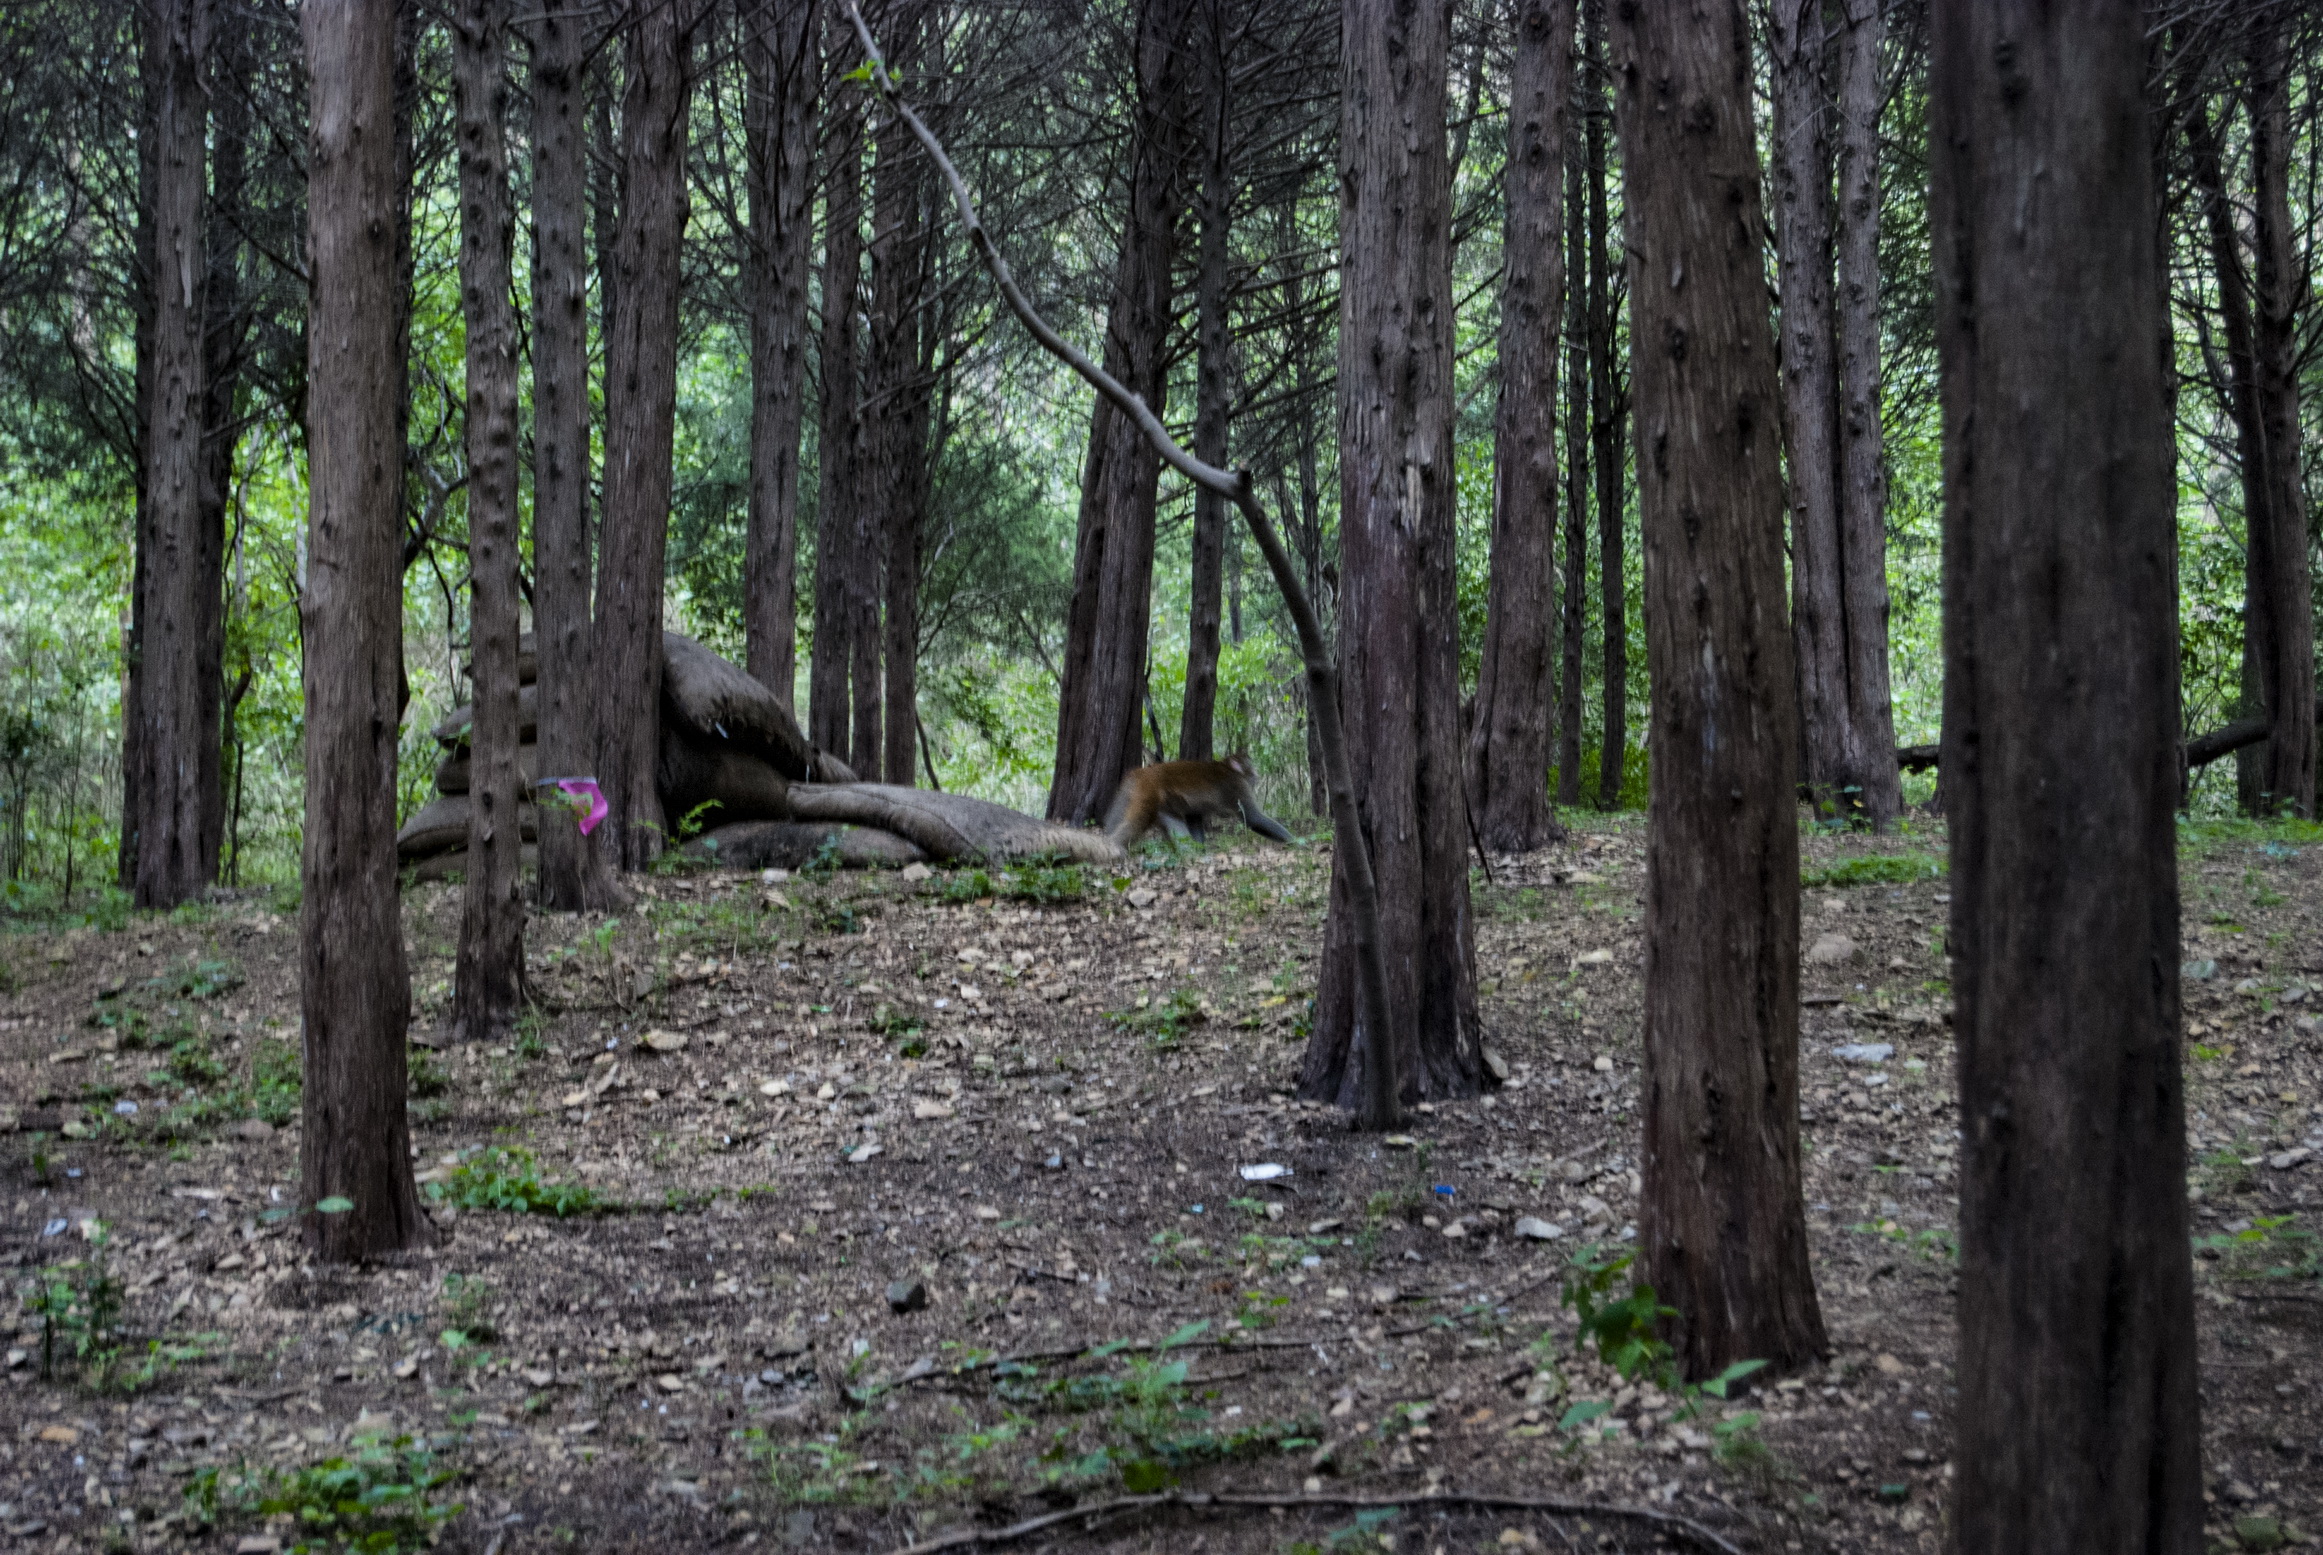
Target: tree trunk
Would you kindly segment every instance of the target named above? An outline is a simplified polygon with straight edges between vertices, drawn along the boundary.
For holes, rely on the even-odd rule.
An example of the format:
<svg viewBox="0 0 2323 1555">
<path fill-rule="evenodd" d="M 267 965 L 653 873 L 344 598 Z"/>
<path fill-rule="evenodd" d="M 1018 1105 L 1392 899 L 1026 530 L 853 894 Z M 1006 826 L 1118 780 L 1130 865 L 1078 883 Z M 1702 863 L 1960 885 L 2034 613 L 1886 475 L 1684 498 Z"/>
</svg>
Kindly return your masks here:
<svg viewBox="0 0 2323 1555">
<path fill-rule="evenodd" d="M 199 563 L 221 598 L 208 618 L 209 636 L 202 646 L 202 678 L 207 694 L 215 698 L 207 716 L 219 743 L 219 779 L 208 789 L 213 811 L 203 825 L 215 858 L 228 851 L 224 748 L 230 742 L 236 747 L 238 775 L 240 742 L 233 732 L 239 698 L 223 695 L 226 655 L 225 550 L 240 430 L 237 404 L 255 309 L 241 281 L 242 234 L 250 220 L 247 194 L 253 70 L 251 17 L 230 7 L 217 14 L 211 70 L 212 193 L 206 222 L 203 345 L 202 476 L 195 532 L 206 550 Z"/>
<path fill-rule="evenodd" d="M 1498 346 L 1499 376 L 1487 613 L 1467 756 L 1468 780 L 1480 846 L 1514 852 L 1530 851 L 1562 835 L 1547 792 L 1552 701 L 1551 642 L 1559 487 L 1557 465 L 1558 325 L 1564 310 L 1563 196 L 1567 111 L 1573 63 L 1573 0 L 1516 0 L 1505 184 L 1506 230 Z"/>
<path fill-rule="evenodd" d="M 1205 37 L 1202 102 L 1203 159 L 1199 207 L 1200 233 L 1197 272 L 1197 373 L 1194 454 L 1206 464 L 1226 468 L 1235 380 L 1230 314 L 1231 223 L 1236 184 L 1228 164 L 1233 51 L 1226 5 L 1210 0 L 1203 5 L 1200 25 Z M 1182 761 L 1213 758 L 1222 618 L 1223 566 L 1227 519 L 1225 498 L 1197 487 L 1191 547 L 1191 603 L 1179 750 Z"/>
<path fill-rule="evenodd" d="M 1780 296 L 1781 415 L 1788 462 L 1794 634 L 1804 753 L 1801 773 L 1820 813 L 1836 813 L 1845 805 L 1841 790 L 1853 765 L 1846 705 L 1844 610 L 1841 589 L 1837 380 L 1833 346 L 1830 96 L 1824 80 L 1826 33 L 1824 0 L 1775 0 L 1770 37 L 1773 120 L 1774 220 Z"/>
<path fill-rule="evenodd" d="M 749 296 L 752 376 L 748 526 L 745 545 L 744 620 L 747 670 L 790 708 L 795 697 L 797 520 L 813 195 L 812 174 L 821 0 L 786 0 L 769 15 L 744 10 L 742 52 L 748 78 Z"/>
<path fill-rule="evenodd" d="M 465 337 L 465 426 L 474 720 L 470 730 L 470 829 L 451 1027 L 461 1037 L 476 1044 L 502 1042 L 513 1032 L 523 1003 L 525 979 L 519 839 L 519 569 L 516 331 L 512 300 L 514 217 L 508 177 L 506 44 L 511 0 L 459 0 L 452 22 L 461 215 L 460 280 Z"/>
<path fill-rule="evenodd" d="M 307 0 L 301 11 L 308 74 L 308 258 L 313 286 L 308 341 L 309 556 L 300 605 L 304 650 L 305 767 L 300 990 L 304 1040 L 300 1196 L 309 1247 L 326 1263 L 366 1259 L 418 1244 L 427 1234 L 410 1168 L 404 1057 L 409 994 L 397 888 L 394 837 L 401 632 L 400 506 L 402 449 L 397 439 L 396 210 L 401 201 L 393 133 L 396 13 L 366 0 Z"/>
<path fill-rule="evenodd" d="M 591 590 L 593 570 L 589 514 L 590 414 L 587 297 L 586 15 L 578 0 L 549 0 L 538 17 L 531 64 L 534 241 L 532 283 L 534 621 L 535 625 L 539 776 L 593 776 L 596 764 Z M 573 818 L 549 805 L 540 816 L 537 871 L 539 904 L 556 911 L 604 911 L 620 901 L 597 836 L 583 836 Z"/>
<path fill-rule="evenodd" d="M 2179 1033 L 2180 916 L 2174 820 L 2171 430 L 2158 351 L 2161 305 L 2142 13 L 2095 0 L 2030 11 L 2011 0 L 1968 0 L 1936 11 L 1930 77 L 1933 208 L 1945 444 L 1945 791 L 1952 835 L 1952 946 L 1962 1126 L 1955 1547 L 2003 1555 L 2065 1548 L 2189 1555 L 2202 1548 L 2204 1514 Z"/>
<path fill-rule="evenodd" d="M 1461 755 L 1454 558 L 1453 357 L 1449 162 L 1443 134 L 1450 4 L 1349 0 L 1342 6 L 1342 253 L 1339 365 L 1341 572 L 1338 639 L 1343 717 L 1363 733 L 1349 752 L 1360 818 L 1373 848 L 1388 1009 L 1403 1029 L 1379 1034 L 1361 1030 L 1353 906 L 1342 860 L 1335 858 L 1315 1024 L 1303 1062 L 1301 1095 L 1353 1108 L 1366 1099 L 1367 1064 L 1387 1054 L 1402 1098 L 1473 1095 L 1482 1085 Z"/>
<path fill-rule="evenodd" d="M 2251 147 L 2254 178 L 2253 397 L 2268 499 L 2248 523 L 2248 621 L 2260 702 L 2274 726 L 2260 759 L 2257 786 L 2260 812 L 2314 816 L 2317 785 L 2312 571 L 2301 449 L 2299 325 L 2307 283 L 2299 263 L 2288 195 L 2294 142 L 2289 117 L 2290 69 L 2281 19 L 2261 22 L 2251 47 L 2250 82 Z"/>
<path fill-rule="evenodd" d="M 139 908 L 170 907 L 198 896 L 216 877 L 220 815 L 220 662 L 222 600 L 221 539 L 203 534 L 204 304 L 209 265 L 204 243 L 208 114 L 202 67 L 210 45 L 215 0 L 153 0 L 141 9 L 151 102 L 145 119 L 154 138 L 150 253 L 144 268 L 151 293 L 151 383 L 144 437 L 144 500 L 140 510 L 141 612 L 133 627 L 137 648 L 135 811 L 126 819 L 137 831 L 132 896 Z"/>
<path fill-rule="evenodd" d="M 1850 809 L 1874 829 L 1888 828 L 1902 813 L 1900 774 L 1891 757 L 1895 747 L 1890 676 L 1884 518 L 1886 489 L 1881 418 L 1878 125 L 1885 92 L 1879 66 L 1885 26 L 1880 0 L 1848 0 L 1849 21 L 1839 43 L 1840 63 L 1837 120 L 1836 340 L 1837 344 L 1839 594 L 1843 609 L 1845 711 L 1855 766 L 1846 774 Z"/>
<path fill-rule="evenodd" d="M 639 12 L 628 33 L 621 128 L 624 186 L 615 257 L 618 287 L 613 332 L 607 346 L 607 464 L 596 613 L 598 779 L 610 807 L 608 851 L 622 869 L 640 870 L 661 851 L 672 818 L 663 816 L 656 785 L 666 540 L 671 493 L 682 238 L 688 210 L 686 167 L 692 0 L 674 0 Z"/>
<path fill-rule="evenodd" d="M 1652 703 L 1639 1271 L 1671 1308 L 1681 1371 L 1698 1380 L 1748 1357 L 1793 1370 L 1828 1352 L 1807 1253 L 1798 1138 L 1798 980 L 1797 693 L 1783 608 L 1782 487 L 1774 412 L 1780 388 L 1766 312 L 1757 162 L 1749 87 L 1750 33 L 1740 0 L 1719 6 L 1625 8 L 1620 14 L 1617 109 L 1627 171 L 1625 202 Z"/>
<path fill-rule="evenodd" d="M 1603 713 L 1598 805 L 1603 810 L 1618 809 L 1624 787 L 1626 756 L 1627 627 L 1624 494 L 1626 461 L 1623 433 L 1627 418 L 1626 391 L 1616 394 L 1616 324 L 1607 193 L 1609 116 L 1605 106 L 1605 0 L 1584 0 L 1585 71 L 1589 108 L 1585 119 L 1590 257 L 1588 289 L 1591 423 L 1600 555 Z"/>
<path fill-rule="evenodd" d="M 1567 278 L 1564 324 L 1566 352 L 1564 445 L 1566 458 L 1563 568 L 1559 594 L 1560 652 L 1557 722 L 1557 803 L 1570 806 L 1580 803 L 1587 606 L 1587 512 L 1592 417 L 1587 299 L 1589 283 L 1580 116 L 1597 107 L 1593 93 L 1569 106 L 1566 118 L 1565 235 Z"/>
<path fill-rule="evenodd" d="M 820 358 L 819 493 L 808 738 L 815 747 L 837 754 L 849 752 L 850 694 L 857 533 L 860 346 L 858 320 L 861 267 L 862 107 L 856 94 L 845 85 L 835 87 L 825 131 L 827 174 Z M 853 59 L 853 44 L 842 40 L 843 22 L 831 21 L 834 73 Z"/>
<path fill-rule="evenodd" d="M 1062 671 L 1056 757 L 1047 810 L 1050 819 L 1075 823 L 1100 819 L 1125 773 L 1140 764 L 1139 716 L 1146 675 L 1159 459 L 1136 425 L 1101 398 L 1092 415 L 1076 543 L 1074 577 Z M 1179 177 L 1185 159 L 1189 0 L 1146 0 L 1138 15 L 1138 102 L 1133 123 L 1129 193 L 1106 333 L 1102 366 L 1159 415 L 1167 403 L 1166 345 L 1171 319 L 1171 271 Z"/>
<path fill-rule="evenodd" d="M 871 663 L 872 678 L 856 689 L 871 691 L 875 706 L 868 730 L 877 744 L 869 764 L 856 769 L 867 778 L 883 772 L 889 784 L 908 788 L 916 784 L 916 673 L 920 552 L 927 486 L 928 382 L 923 356 L 921 311 L 928 253 L 925 161 L 907 125 L 892 118 L 878 132 L 872 249 L 873 301 L 870 335 L 871 384 L 866 398 L 876 406 L 866 431 L 875 467 L 866 472 L 879 499 L 865 510 L 884 558 L 883 589 L 874 597 L 866 639 L 885 661 L 884 709 L 877 706 L 882 690 L 877 656 Z M 925 8 L 909 5 L 890 12 L 891 45 L 904 69 L 916 64 Z"/>
</svg>

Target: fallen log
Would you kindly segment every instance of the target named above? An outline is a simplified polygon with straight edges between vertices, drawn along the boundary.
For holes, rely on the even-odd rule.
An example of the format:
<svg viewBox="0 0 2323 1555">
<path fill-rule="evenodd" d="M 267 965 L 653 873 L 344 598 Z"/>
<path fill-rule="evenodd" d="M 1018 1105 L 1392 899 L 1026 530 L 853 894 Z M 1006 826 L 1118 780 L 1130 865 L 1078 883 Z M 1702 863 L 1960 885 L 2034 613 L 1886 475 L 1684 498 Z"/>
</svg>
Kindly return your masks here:
<svg viewBox="0 0 2323 1555">
<path fill-rule="evenodd" d="M 679 851 L 683 857 L 721 868 L 799 870 L 818 860 L 829 846 L 834 863 L 847 868 L 897 867 L 926 860 L 926 852 L 910 841 L 886 831 L 842 824 L 786 821 L 748 821 L 717 827 L 689 840 Z"/>
<path fill-rule="evenodd" d="M 2237 720 L 2187 740 L 2182 749 L 2184 765 L 2189 770 L 2201 767 L 2266 739 L 2272 722 L 2262 716 Z M 1933 770 L 1939 765 L 1940 742 L 1897 747 L 1898 766 L 1905 771 Z M 2318 720 L 2323 722 L 2323 697 L 2318 697 Z"/>
<path fill-rule="evenodd" d="M 849 785 L 792 784 L 788 797 L 793 815 L 801 820 L 839 821 L 877 828 L 910 840 L 933 858 L 948 860 L 980 858 L 999 860 L 1054 854 L 1093 864 L 1116 864 L 1127 855 L 1101 831 L 1059 825 L 972 797 L 891 785 L 866 783 Z"/>
</svg>

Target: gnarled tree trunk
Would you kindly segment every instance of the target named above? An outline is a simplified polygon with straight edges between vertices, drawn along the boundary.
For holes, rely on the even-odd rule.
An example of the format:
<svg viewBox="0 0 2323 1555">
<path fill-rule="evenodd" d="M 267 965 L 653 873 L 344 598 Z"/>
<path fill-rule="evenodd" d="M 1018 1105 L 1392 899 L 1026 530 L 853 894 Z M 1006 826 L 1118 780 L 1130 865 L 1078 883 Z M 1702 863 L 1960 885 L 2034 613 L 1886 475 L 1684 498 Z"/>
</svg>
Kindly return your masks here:
<svg viewBox="0 0 2323 1555">
<path fill-rule="evenodd" d="M 519 849 L 518 694 L 519 573 L 516 327 L 512 303 L 514 219 L 506 158 L 508 0 L 460 0 L 452 21 L 461 221 L 460 282 L 465 334 L 465 406 L 474 720 L 470 732 L 470 831 L 451 1025 L 471 1043 L 499 1042 L 513 1031 L 523 1002 L 525 978 Z"/>
<path fill-rule="evenodd" d="M 1483 1084 L 1462 785 L 1455 591 L 1449 156 L 1443 135 L 1450 5 L 1350 0 L 1342 8 L 1342 256 L 1338 395 L 1341 487 L 1340 706 L 1347 725 L 1362 732 L 1348 752 L 1361 822 L 1374 854 L 1387 1008 L 1407 1024 L 1401 1033 L 1363 1031 L 1354 909 L 1342 863 L 1335 857 L 1316 1018 L 1302 1067 L 1301 1094 L 1352 1108 L 1365 1096 L 1365 1061 L 1392 1053 L 1403 1098 L 1472 1095 Z"/>
<path fill-rule="evenodd" d="M 2027 7 L 2014 0 L 1963 0 L 1933 10 L 1929 137 L 1945 443 L 1945 794 L 1951 829 L 1951 947 L 1962 1128 L 1954 1548 L 2002 1555 L 2075 1549 L 2186 1555 L 2203 1548 L 2204 1502 L 2180 1051 L 2180 911 L 2175 831 L 2172 427 L 2166 410 L 2144 11 L 2100 0 Z"/>
<path fill-rule="evenodd" d="M 595 671 L 600 688 L 597 777 L 608 802 L 608 852 L 622 869 L 641 869 L 661 851 L 671 819 L 663 816 L 655 785 L 665 562 L 671 492 L 682 240 L 687 214 L 686 148 L 694 0 L 671 0 L 641 9 L 629 26 L 621 130 L 625 179 L 614 261 L 618 281 L 613 330 L 607 348 L 607 463 L 596 611 Z"/>
<path fill-rule="evenodd" d="M 409 992 L 396 879 L 395 786 L 401 646 L 400 373 L 396 336 L 398 161 L 393 131 L 396 14 L 367 0 L 306 0 L 301 12 L 308 81 L 308 255 L 314 290 L 308 341 L 309 564 L 300 603 L 304 649 L 305 789 L 300 940 L 303 1067 L 300 1198 L 309 1245 L 324 1262 L 355 1261 L 414 1245 L 427 1235 L 409 1163 L 405 1055 Z"/>
<path fill-rule="evenodd" d="M 1751 1357 L 1791 1370 L 1828 1351 L 1807 1254 L 1798 1135 L 1798 978 L 1797 695 L 1783 605 L 1782 490 L 1775 414 L 1778 380 L 1765 304 L 1757 162 L 1749 91 L 1749 32 L 1741 0 L 1719 5 L 1627 7 L 1617 13 L 1617 110 L 1626 167 L 1625 197 L 1652 714 L 1646 927 L 1640 1272 L 1671 1308 L 1680 1368 L 1695 1379 Z"/>
<path fill-rule="evenodd" d="M 856 92 L 843 84 L 834 88 L 826 118 L 823 144 L 826 167 L 824 258 L 821 285 L 819 483 L 813 640 L 810 658 L 808 737 L 813 745 L 836 755 L 849 753 L 850 685 L 856 613 L 852 604 L 858 560 L 860 331 L 858 323 L 861 268 L 862 106 Z M 854 60 L 853 43 L 844 40 L 844 21 L 833 17 L 829 49 L 835 69 Z"/>
</svg>

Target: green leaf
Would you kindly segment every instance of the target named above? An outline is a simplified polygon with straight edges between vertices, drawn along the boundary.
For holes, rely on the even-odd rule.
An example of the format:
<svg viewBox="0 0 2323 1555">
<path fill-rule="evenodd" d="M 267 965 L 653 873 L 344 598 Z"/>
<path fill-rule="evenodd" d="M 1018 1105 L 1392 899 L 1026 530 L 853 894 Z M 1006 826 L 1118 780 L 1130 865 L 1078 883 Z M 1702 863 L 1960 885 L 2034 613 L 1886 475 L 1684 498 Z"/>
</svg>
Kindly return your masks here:
<svg viewBox="0 0 2323 1555">
<path fill-rule="evenodd" d="M 1725 1399 L 1732 1384 L 1766 1367 L 1770 1363 L 1763 1359 L 1750 1359 L 1733 1363 L 1718 1376 L 1702 1384 L 1702 1391 L 1718 1398 Z"/>
<path fill-rule="evenodd" d="M 327 1214 L 343 1214 L 351 1211 L 355 1206 L 352 1200 L 343 1196 L 331 1196 L 320 1200 L 315 1207 L 318 1213 Z"/>
<path fill-rule="evenodd" d="M 1610 1402 L 1599 1400 L 1590 1400 L 1574 1403 L 1559 1420 L 1558 1427 L 1561 1431 L 1571 1431 L 1608 1413 L 1611 1407 Z"/>
<path fill-rule="evenodd" d="M 1146 1459 L 1132 1462 L 1123 1466 L 1122 1478 L 1125 1489 L 1134 1494 L 1151 1494 L 1167 1489 L 1174 1479 L 1167 1467 L 1159 1461 Z"/>
<path fill-rule="evenodd" d="M 1210 1326 L 1210 1320 L 1204 1319 L 1187 1324 L 1162 1341 L 1158 1348 L 1165 1350 L 1191 1343 L 1207 1331 Z"/>
</svg>

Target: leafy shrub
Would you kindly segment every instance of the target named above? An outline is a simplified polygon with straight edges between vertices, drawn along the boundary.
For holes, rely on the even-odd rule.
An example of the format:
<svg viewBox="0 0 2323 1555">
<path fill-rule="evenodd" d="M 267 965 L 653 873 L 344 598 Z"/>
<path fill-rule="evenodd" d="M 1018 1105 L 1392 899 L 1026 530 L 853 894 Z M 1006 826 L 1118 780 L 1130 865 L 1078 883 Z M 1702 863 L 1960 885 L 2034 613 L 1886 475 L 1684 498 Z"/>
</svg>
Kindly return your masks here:
<svg viewBox="0 0 2323 1555">
<path fill-rule="evenodd" d="M 426 1441 L 408 1436 L 361 1440 L 350 1453 L 292 1469 L 238 1467 L 229 1471 L 210 1466 L 197 1474 L 185 1494 L 187 1519 L 199 1527 L 215 1527 L 222 1521 L 253 1523 L 286 1516 L 295 1520 L 287 1548 L 293 1554 L 412 1555 L 433 1545 L 441 1526 L 464 1509 L 460 1504 L 439 1502 L 436 1495 L 456 1477 L 439 1463 Z"/>
<path fill-rule="evenodd" d="M 492 1210 L 520 1214 L 537 1213 L 560 1217 L 603 1212 L 608 1206 L 594 1191 L 578 1184 L 543 1183 L 532 1151 L 519 1147 L 491 1147 L 476 1151 L 439 1181 L 426 1185 L 430 1200 L 463 1209 Z"/>
<path fill-rule="evenodd" d="M 1902 884 L 1944 878 L 1947 872 L 1946 861 L 1925 854 L 1908 853 L 1887 855 L 1868 855 L 1844 860 L 1827 868 L 1803 871 L 1801 878 L 1802 888 L 1844 887 L 1874 884 Z"/>
</svg>

